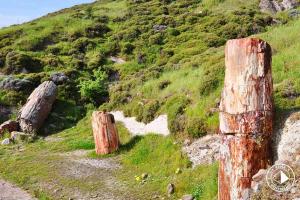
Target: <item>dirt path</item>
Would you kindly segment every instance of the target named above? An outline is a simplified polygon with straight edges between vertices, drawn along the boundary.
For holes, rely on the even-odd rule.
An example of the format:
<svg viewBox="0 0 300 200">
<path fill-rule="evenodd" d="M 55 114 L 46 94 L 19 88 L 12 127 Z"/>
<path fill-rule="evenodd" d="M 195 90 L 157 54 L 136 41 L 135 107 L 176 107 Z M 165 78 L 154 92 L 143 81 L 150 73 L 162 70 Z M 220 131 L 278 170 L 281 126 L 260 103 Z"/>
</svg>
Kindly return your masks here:
<svg viewBox="0 0 300 200">
<path fill-rule="evenodd" d="M 97 159 L 88 158 L 88 154 L 92 151 L 86 150 L 79 150 L 71 152 L 58 154 L 59 160 L 59 166 L 54 166 L 52 173 L 59 175 L 59 179 L 49 182 L 41 183 L 39 187 L 44 191 L 50 192 L 54 199 L 64 199 L 83 200 L 87 199 L 92 200 L 138 200 L 139 198 L 130 193 L 128 186 L 117 178 L 117 172 L 122 169 L 118 156 L 109 158 Z"/>
<path fill-rule="evenodd" d="M 0 200 L 35 200 L 35 198 L 32 198 L 28 193 L 21 189 L 5 181 L 1 180 L 0 181 Z"/>
<path fill-rule="evenodd" d="M 114 115 L 116 121 L 122 122 L 132 135 L 144 135 L 150 133 L 160 134 L 166 136 L 170 134 L 170 132 L 168 128 L 168 120 L 167 115 L 161 115 L 155 119 L 151 122 L 147 124 L 140 122 L 137 121 L 135 117 L 125 117 L 122 111 L 115 111 L 110 113 Z"/>
</svg>

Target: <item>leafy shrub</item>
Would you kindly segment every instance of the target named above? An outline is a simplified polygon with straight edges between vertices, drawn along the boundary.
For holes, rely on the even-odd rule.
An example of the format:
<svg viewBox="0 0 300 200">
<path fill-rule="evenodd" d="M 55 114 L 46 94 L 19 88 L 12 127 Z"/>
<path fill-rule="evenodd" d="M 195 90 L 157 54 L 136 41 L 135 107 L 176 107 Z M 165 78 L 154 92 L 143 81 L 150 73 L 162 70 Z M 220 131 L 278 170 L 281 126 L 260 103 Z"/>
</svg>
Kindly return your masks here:
<svg viewBox="0 0 300 200">
<path fill-rule="evenodd" d="M 86 50 L 89 44 L 90 45 L 95 45 L 94 43 L 87 38 L 83 37 L 81 38 L 80 38 L 73 42 L 72 45 L 73 50 L 75 53 L 78 52 L 84 53 Z M 70 54 L 72 53 L 71 51 Z"/>
<path fill-rule="evenodd" d="M 106 59 L 106 57 L 103 53 L 99 52 L 93 52 L 88 61 L 87 65 L 89 69 L 93 69 L 97 68 L 102 65 L 103 65 Z"/>
<path fill-rule="evenodd" d="M 91 26 L 86 28 L 85 31 L 85 36 L 90 38 L 101 37 L 105 34 L 109 32 L 110 30 L 110 28 L 104 24 L 102 23 L 96 23 L 98 24 L 94 24 Z"/>
<path fill-rule="evenodd" d="M 168 80 L 164 80 L 160 82 L 158 87 L 159 87 L 160 90 L 162 90 L 169 86 L 171 83 L 172 82 Z"/>
<path fill-rule="evenodd" d="M 186 120 L 186 118 L 184 114 L 184 111 L 189 102 L 189 100 L 184 96 L 175 96 L 167 101 L 165 106 L 168 114 L 168 124 L 169 128 L 172 133 L 183 132 L 185 128 Z"/>
<path fill-rule="evenodd" d="M 191 137 L 198 138 L 203 136 L 206 135 L 206 128 L 204 122 L 199 118 L 189 118 L 187 122 L 186 129 L 186 131 Z"/>
<path fill-rule="evenodd" d="M 154 44 L 161 45 L 163 43 L 163 39 L 164 39 L 162 34 L 158 33 L 159 34 L 155 34 L 149 37 L 149 42 L 150 44 Z"/>
<path fill-rule="evenodd" d="M 0 104 L 10 106 L 15 106 L 21 104 L 21 105 L 25 103 L 26 101 L 27 95 L 21 92 L 17 92 L 12 90 L 8 91 L 6 91 L 2 90 L 1 92 L 0 90 Z"/>
<path fill-rule="evenodd" d="M 98 22 L 99 23 L 104 23 L 105 24 L 109 22 L 109 17 L 105 15 L 101 15 L 101 16 L 94 17 L 94 21 Z"/>
<path fill-rule="evenodd" d="M 135 47 L 133 44 L 129 43 L 125 43 L 122 48 L 122 52 L 125 54 L 131 54 Z"/>
<path fill-rule="evenodd" d="M 154 120 L 156 113 L 160 107 L 160 102 L 156 100 L 152 101 L 151 101 L 145 105 L 145 107 L 143 111 L 143 122 L 148 123 Z"/>
<path fill-rule="evenodd" d="M 16 52 L 15 53 L 14 51 L 7 54 L 6 57 L 5 68 L 6 66 L 5 72 L 9 74 L 14 73 L 20 73 L 25 70 L 26 71 L 31 72 L 35 72 L 39 71 L 41 67 L 40 62 L 39 60 L 35 59 L 28 55 L 22 53 Z"/>
<path fill-rule="evenodd" d="M 178 36 L 180 33 L 180 31 L 174 28 L 169 28 L 168 30 L 168 34 L 172 36 Z"/>
<path fill-rule="evenodd" d="M 91 80 L 85 80 L 80 83 L 80 92 L 82 97 L 87 100 L 95 104 L 96 105 L 103 103 L 106 99 L 107 101 L 108 93 L 108 88 L 107 84 L 108 78 L 107 74 L 104 72 L 99 70 L 95 70 L 94 72 L 93 79 Z"/>
</svg>

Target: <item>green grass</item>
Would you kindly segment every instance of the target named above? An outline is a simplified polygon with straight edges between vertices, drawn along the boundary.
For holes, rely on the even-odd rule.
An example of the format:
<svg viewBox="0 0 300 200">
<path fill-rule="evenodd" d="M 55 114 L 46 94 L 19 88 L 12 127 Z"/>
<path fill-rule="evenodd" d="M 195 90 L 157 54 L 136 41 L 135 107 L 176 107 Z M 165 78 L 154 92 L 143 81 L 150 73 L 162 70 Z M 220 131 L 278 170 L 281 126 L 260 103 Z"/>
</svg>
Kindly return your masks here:
<svg viewBox="0 0 300 200">
<path fill-rule="evenodd" d="M 173 197 L 175 199 L 187 193 L 193 193 L 201 182 L 203 193 L 200 199 L 212 199 L 216 196 L 217 186 L 217 165 L 207 166 L 202 166 L 192 169 L 186 156 L 182 155 L 180 145 L 175 143 L 175 140 L 171 137 L 166 137 L 155 135 L 148 135 L 144 137 L 131 137 L 126 129 L 122 124 L 118 124 L 118 128 L 121 141 L 121 146 L 120 151 L 108 156 L 111 157 L 118 157 L 123 165 L 123 169 L 116 172 L 120 180 L 125 182 L 133 193 L 141 195 L 145 198 L 158 192 L 161 196 L 166 196 L 166 186 L 171 182 L 175 184 L 176 188 L 176 192 Z M 52 184 L 54 180 L 63 185 L 67 188 L 71 188 L 78 184 L 83 184 L 79 189 L 87 189 L 81 181 L 70 179 L 64 176 L 60 176 L 59 171 L 62 169 L 60 165 L 62 158 L 58 154 L 66 152 L 81 149 L 94 149 L 93 137 L 90 122 L 90 118 L 87 117 L 83 119 L 74 127 L 50 137 L 61 139 L 55 142 L 46 142 L 42 140 L 35 141 L 34 143 L 13 145 L 5 147 L 0 146 L 0 176 L 24 188 L 27 188 L 33 194 L 40 199 L 48 199 L 57 198 L 52 191 L 39 186 L 40 183 Z M 142 172 L 150 175 L 145 184 L 135 180 L 135 176 L 141 176 Z M 97 159 L 105 159 L 107 156 L 97 156 L 93 153 L 88 156 Z M 183 173 L 177 174 L 175 173 L 177 168 L 181 169 Z M 25 149 L 19 152 L 19 148 Z"/>
</svg>

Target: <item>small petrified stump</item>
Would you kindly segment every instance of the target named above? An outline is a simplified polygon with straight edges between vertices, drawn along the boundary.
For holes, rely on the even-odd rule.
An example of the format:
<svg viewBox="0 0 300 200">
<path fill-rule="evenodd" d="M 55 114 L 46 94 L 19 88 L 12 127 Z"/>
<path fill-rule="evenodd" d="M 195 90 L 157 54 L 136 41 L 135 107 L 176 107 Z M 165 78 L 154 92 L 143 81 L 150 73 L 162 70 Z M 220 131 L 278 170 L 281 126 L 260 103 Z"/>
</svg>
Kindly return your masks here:
<svg viewBox="0 0 300 200">
<path fill-rule="evenodd" d="M 271 47 L 265 42 L 259 39 L 246 38 L 246 39 L 229 40 L 226 45 L 225 56 L 225 63 L 226 67 L 224 87 L 220 104 L 220 132 L 222 139 L 220 150 L 219 185 L 219 200 L 245 200 L 249 199 L 252 176 L 256 174 L 259 170 L 266 168 L 269 163 L 269 156 L 270 149 L 269 145 L 272 132 L 272 119 L 273 115 L 272 92 L 271 55 Z"/>
<path fill-rule="evenodd" d="M 115 122 L 114 117 L 113 115 L 105 112 L 101 112 L 95 111 L 92 115 L 92 124 L 93 132 L 95 143 L 95 149 L 97 154 L 108 154 L 113 152 L 117 150 L 119 146 L 119 138 Z"/>
<path fill-rule="evenodd" d="M 9 120 L 0 125 L 0 135 L 5 133 L 6 131 L 10 133 L 14 131 L 17 131 L 19 128 L 19 123 L 15 121 Z"/>
<path fill-rule="evenodd" d="M 43 124 L 45 120 L 48 116 L 52 108 L 52 106 L 56 98 L 57 94 L 57 86 L 51 81 L 45 81 L 35 89 L 29 97 L 26 104 L 23 106 L 19 113 L 18 119 L 20 126 L 21 130 L 26 133 L 28 133 L 35 134 L 38 130 Z"/>
</svg>

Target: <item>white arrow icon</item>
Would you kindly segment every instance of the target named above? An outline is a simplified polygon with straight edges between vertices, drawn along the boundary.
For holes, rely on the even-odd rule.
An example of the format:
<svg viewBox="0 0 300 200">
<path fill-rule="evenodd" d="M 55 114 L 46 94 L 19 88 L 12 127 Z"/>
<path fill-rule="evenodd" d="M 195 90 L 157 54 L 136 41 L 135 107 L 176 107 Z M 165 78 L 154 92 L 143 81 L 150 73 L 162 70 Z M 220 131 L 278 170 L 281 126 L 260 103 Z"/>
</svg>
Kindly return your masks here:
<svg viewBox="0 0 300 200">
<path fill-rule="evenodd" d="M 286 175 L 286 174 L 281 171 L 280 172 L 280 183 L 282 184 L 289 180 L 289 179 Z"/>
</svg>

